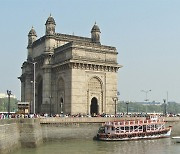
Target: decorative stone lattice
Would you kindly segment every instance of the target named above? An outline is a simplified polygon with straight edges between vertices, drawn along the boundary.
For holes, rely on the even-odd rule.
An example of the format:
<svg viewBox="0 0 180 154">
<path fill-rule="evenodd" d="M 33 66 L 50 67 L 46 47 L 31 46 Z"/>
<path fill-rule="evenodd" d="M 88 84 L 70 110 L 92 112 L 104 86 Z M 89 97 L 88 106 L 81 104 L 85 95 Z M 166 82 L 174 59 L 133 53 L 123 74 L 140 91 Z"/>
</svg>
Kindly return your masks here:
<svg viewBox="0 0 180 154">
<path fill-rule="evenodd" d="M 90 91 L 101 91 L 102 87 L 101 82 L 99 81 L 100 80 L 95 77 L 93 77 L 89 82 L 88 86 Z"/>
<path fill-rule="evenodd" d="M 64 89 L 64 85 L 65 87 L 63 79 L 61 77 L 58 82 L 58 89 L 59 91 L 63 91 Z"/>
</svg>

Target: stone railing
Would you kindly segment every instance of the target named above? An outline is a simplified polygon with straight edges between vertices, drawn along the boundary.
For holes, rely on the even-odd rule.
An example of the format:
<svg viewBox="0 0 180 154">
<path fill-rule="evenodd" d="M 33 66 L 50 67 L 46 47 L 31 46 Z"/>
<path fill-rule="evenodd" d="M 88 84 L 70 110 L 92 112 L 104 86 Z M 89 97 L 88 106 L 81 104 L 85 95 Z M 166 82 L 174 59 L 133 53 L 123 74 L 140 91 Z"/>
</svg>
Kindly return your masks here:
<svg viewBox="0 0 180 154">
<path fill-rule="evenodd" d="M 83 118 L 79 117 L 66 117 L 68 118 L 64 117 L 53 117 L 49 118 L 40 118 L 40 123 L 43 124 L 58 123 L 102 123 L 110 121 L 126 120 L 134 120 L 143 119 L 145 118 L 141 118 L 135 117 L 134 118 L 126 117 L 119 118 L 113 117 L 106 117 L 108 118 L 100 117 L 81 117 Z"/>
</svg>

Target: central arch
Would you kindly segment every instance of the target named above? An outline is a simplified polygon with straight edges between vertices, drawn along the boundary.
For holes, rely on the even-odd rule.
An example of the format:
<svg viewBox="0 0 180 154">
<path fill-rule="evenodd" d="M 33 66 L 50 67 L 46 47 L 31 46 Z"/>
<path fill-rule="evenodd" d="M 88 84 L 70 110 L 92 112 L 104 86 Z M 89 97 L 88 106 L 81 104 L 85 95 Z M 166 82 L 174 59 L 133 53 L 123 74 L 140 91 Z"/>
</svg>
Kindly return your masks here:
<svg viewBox="0 0 180 154">
<path fill-rule="evenodd" d="M 90 112 L 92 116 L 99 114 L 98 113 L 98 102 L 96 97 L 93 97 L 91 100 Z"/>
<path fill-rule="evenodd" d="M 102 88 L 103 84 L 100 78 L 96 76 L 95 76 L 91 78 L 90 79 L 88 83 L 88 91 L 87 89 L 88 95 L 87 93 L 88 99 L 88 113 L 93 116 L 94 115 L 101 114 L 103 111 L 103 97 Z"/>
</svg>

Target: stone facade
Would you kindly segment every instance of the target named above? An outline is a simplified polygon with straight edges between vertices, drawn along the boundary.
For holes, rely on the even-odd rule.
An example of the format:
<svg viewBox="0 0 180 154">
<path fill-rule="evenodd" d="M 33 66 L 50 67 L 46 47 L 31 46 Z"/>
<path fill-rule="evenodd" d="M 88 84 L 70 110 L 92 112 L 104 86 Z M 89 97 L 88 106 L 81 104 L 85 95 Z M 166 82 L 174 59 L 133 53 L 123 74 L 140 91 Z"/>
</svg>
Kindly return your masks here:
<svg viewBox="0 0 180 154">
<path fill-rule="evenodd" d="M 19 78 L 21 81 L 21 101 L 31 102 L 31 113 L 34 108 L 33 104 L 35 97 L 35 113 L 50 113 L 79 114 L 77 113 L 86 114 L 92 114 L 90 115 L 106 113 L 113 114 L 115 109 L 115 103 L 112 98 L 117 96 L 117 70 L 121 67 L 117 62 L 117 52 L 115 47 L 101 45 L 100 40 L 100 30 L 96 22 L 91 31 L 91 38 L 77 36 L 58 33 L 55 32 L 55 28 L 56 24 L 54 19 L 51 15 L 46 22 L 46 34 L 38 39 L 33 26 L 28 35 L 28 54 L 27 59 L 22 66 L 22 74 Z M 35 78 L 35 85 L 34 83 Z"/>
</svg>

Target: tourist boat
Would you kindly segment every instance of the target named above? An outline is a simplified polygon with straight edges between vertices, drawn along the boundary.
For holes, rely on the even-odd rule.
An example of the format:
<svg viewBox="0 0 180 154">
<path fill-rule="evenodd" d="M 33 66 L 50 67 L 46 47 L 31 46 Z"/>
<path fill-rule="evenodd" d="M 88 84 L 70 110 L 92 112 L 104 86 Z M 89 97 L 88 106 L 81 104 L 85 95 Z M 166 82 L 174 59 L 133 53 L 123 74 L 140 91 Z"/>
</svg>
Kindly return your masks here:
<svg viewBox="0 0 180 154">
<path fill-rule="evenodd" d="M 167 127 L 165 127 L 165 123 L 164 119 L 159 119 L 156 117 L 152 116 L 148 118 L 147 118 L 144 120 L 125 120 L 119 121 L 105 122 L 105 124 L 101 127 L 100 127 L 96 136 L 97 141 L 98 140 L 109 141 L 118 141 L 133 140 L 144 139 L 148 139 L 165 138 L 170 136 L 171 132 L 171 126 Z"/>
<path fill-rule="evenodd" d="M 180 136 L 174 136 L 176 137 L 172 137 L 173 141 L 176 143 L 180 143 Z"/>
</svg>

